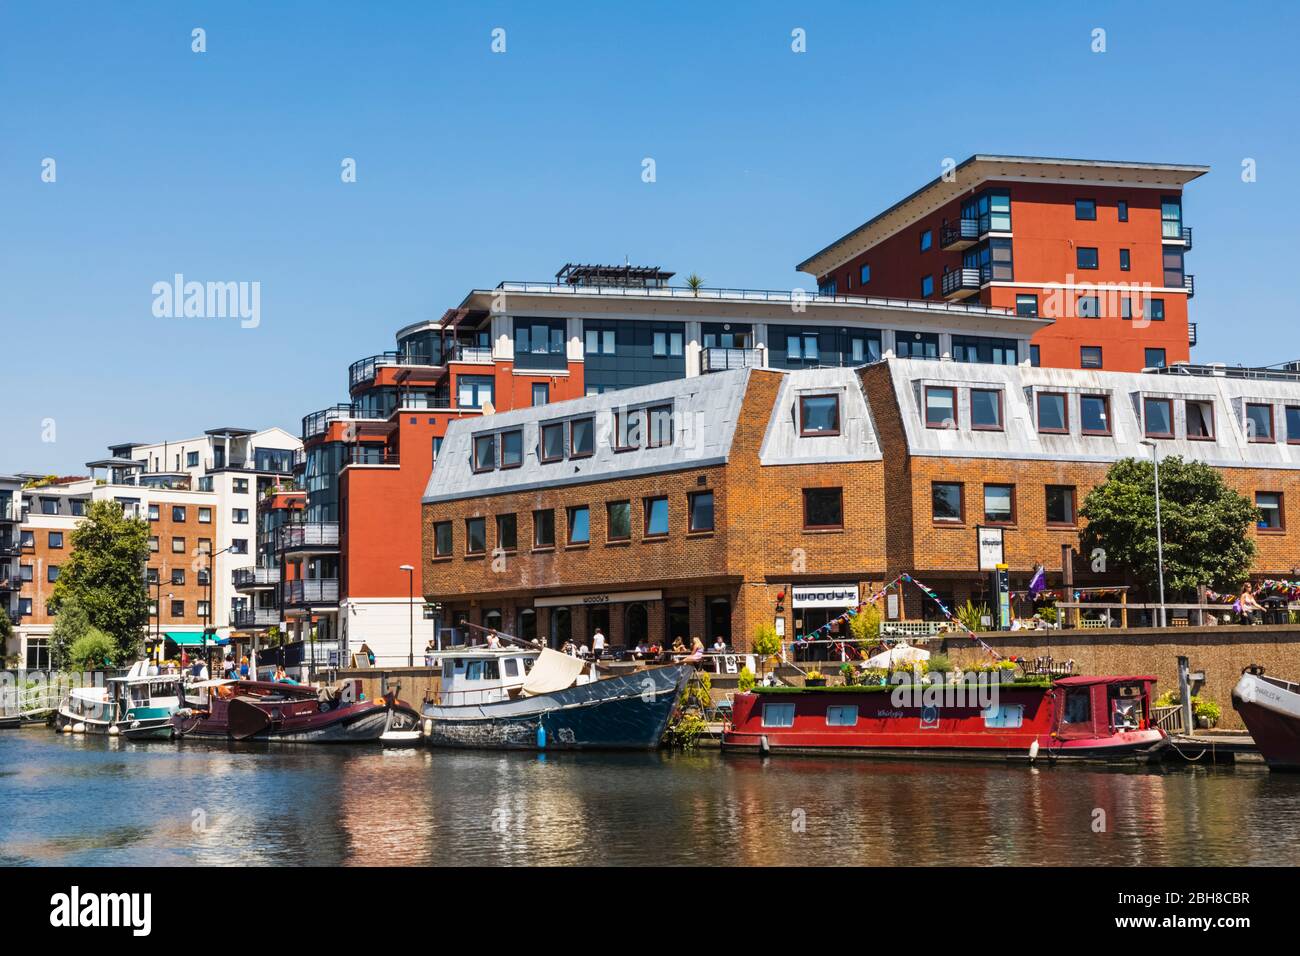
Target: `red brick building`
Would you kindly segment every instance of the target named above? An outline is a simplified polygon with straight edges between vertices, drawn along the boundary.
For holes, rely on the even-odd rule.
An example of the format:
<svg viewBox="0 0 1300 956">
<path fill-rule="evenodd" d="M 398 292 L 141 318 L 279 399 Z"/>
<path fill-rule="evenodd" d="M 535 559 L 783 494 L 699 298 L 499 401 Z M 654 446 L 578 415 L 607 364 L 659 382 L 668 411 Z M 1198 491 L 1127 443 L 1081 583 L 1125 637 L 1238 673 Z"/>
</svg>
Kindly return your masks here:
<svg viewBox="0 0 1300 956">
<path fill-rule="evenodd" d="M 826 294 L 877 295 L 980 303 L 1054 320 L 1034 336 L 1034 365 L 1127 371 L 1188 361 L 1196 327 L 1189 324 L 1188 304 L 1194 293 L 1194 278 L 1185 271 L 1184 254 L 1192 247 L 1192 230 L 1183 224 L 1182 187 L 1209 170 L 1203 166 L 974 155 L 798 265 L 799 269 L 815 276 Z"/>
</svg>

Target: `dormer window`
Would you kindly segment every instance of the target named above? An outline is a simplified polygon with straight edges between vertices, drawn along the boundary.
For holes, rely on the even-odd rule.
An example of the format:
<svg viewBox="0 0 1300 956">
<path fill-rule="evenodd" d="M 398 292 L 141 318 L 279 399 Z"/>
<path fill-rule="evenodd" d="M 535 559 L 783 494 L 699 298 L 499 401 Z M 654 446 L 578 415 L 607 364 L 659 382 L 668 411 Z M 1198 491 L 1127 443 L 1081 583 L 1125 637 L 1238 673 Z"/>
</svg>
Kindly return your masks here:
<svg viewBox="0 0 1300 956">
<path fill-rule="evenodd" d="M 1037 427 L 1038 432 L 1048 434 L 1069 434 L 1069 422 L 1067 404 L 1067 398 L 1064 393 L 1048 392 L 1039 392 L 1036 397 Z"/>
<path fill-rule="evenodd" d="M 956 389 L 949 387 L 927 386 L 925 390 L 925 425 L 930 428 L 956 428 Z"/>
<path fill-rule="evenodd" d="M 565 453 L 565 424 L 561 422 L 541 425 L 540 457 L 541 463 L 551 463 L 563 460 Z"/>
<path fill-rule="evenodd" d="M 832 436 L 840 434 L 840 416 L 839 395 L 802 395 L 799 400 L 799 425 L 801 437 L 824 436 Z"/>
<path fill-rule="evenodd" d="M 1211 440 L 1215 439 L 1214 424 L 1214 412 L 1213 403 L 1209 401 L 1199 401 L 1187 400 L 1185 405 L 1187 436 L 1188 440 Z"/>
<path fill-rule="evenodd" d="M 1246 408 L 1246 430 L 1249 441 L 1254 442 L 1271 443 L 1275 441 L 1273 406 L 1269 404 L 1247 403 Z"/>
<path fill-rule="evenodd" d="M 475 436 L 473 442 L 473 471 L 478 472 L 492 471 L 495 467 L 496 461 L 496 434 Z"/>
<path fill-rule="evenodd" d="M 972 389 L 970 393 L 971 412 L 971 429 L 976 430 L 988 430 L 999 431 L 1003 430 L 1002 394 L 1000 390 L 992 389 Z"/>
<path fill-rule="evenodd" d="M 522 464 L 523 456 L 523 445 L 522 430 L 511 430 L 500 434 L 501 458 L 501 469 L 519 468 Z"/>
<path fill-rule="evenodd" d="M 1082 435 L 1103 436 L 1109 436 L 1111 432 L 1111 424 L 1109 398 L 1104 395 L 1086 395 L 1080 395 L 1080 419 L 1081 431 Z"/>
<path fill-rule="evenodd" d="M 594 419 L 590 417 L 572 419 L 569 424 L 570 432 L 570 453 L 572 458 L 589 457 L 594 453 Z"/>
<path fill-rule="evenodd" d="M 1174 437 L 1172 400 L 1165 398 L 1148 398 L 1143 400 L 1144 433 L 1146 437 L 1170 439 Z"/>
<path fill-rule="evenodd" d="M 645 413 L 643 409 L 625 409 L 621 411 L 613 411 L 614 429 L 614 447 L 616 451 L 627 451 L 639 448 L 641 446 L 645 420 Z"/>
</svg>

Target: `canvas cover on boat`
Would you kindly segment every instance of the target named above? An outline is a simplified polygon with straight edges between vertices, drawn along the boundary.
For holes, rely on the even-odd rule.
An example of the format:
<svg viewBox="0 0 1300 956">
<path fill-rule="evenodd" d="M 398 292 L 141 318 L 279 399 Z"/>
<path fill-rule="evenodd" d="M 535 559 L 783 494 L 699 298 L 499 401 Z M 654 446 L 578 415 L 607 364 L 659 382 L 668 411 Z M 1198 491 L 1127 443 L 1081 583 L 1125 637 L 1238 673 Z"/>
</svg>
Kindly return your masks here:
<svg viewBox="0 0 1300 956">
<path fill-rule="evenodd" d="M 583 660 L 551 649 L 543 649 L 524 682 L 521 691 L 524 696 L 536 696 L 562 690 L 572 686 L 587 664 Z"/>
</svg>

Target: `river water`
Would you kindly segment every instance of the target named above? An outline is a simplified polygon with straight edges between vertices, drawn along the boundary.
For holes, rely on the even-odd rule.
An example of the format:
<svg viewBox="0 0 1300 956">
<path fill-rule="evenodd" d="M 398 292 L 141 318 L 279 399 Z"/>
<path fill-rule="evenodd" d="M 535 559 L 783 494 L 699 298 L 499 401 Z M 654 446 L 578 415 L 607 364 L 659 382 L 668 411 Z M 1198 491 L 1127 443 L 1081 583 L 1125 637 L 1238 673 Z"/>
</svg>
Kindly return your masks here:
<svg viewBox="0 0 1300 956">
<path fill-rule="evenodd" d="M 1300 864 L 1300 775 L 1271 775 L 1261 764 L 1157 769 L 983 764 L 734 756 L 703 750 L 696 754 L 511 754 L 256 744 L 134 743 L 100 737 L 60 736 L 42 728 L 0 732 L 0 865 L 319 865 L 872 864 L 1243 865 Z"/>
</svg>

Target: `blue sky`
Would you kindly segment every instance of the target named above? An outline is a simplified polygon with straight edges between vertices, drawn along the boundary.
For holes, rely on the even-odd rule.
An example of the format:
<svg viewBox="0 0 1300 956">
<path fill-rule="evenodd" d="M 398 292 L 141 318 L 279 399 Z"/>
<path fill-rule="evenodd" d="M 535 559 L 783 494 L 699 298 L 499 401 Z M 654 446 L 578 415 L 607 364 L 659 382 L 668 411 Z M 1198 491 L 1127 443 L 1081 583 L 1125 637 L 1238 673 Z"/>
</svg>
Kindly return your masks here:
<svg viewBox="0 0 1300 956">
<path fill-rule="evenodd" d="M 797 262 L 936 175 L 942 160 L 983 152 L 1201 163 L 1215 168 L 1187 189 L 1184 210 L 1197 239 L 1187 267 L 1198 279 L 1192 313 L 1201 337 L 1193 359 L 1263 364 L 1300 357 L 1292 299 L 1296 148 L 1295 5 L 1110 4 L 1079 11 L 1052 4 L 686 3 L 8 3 L 0 5 L 0 293 L 0 471 L 78 473 L 110 443 L 185 437 L 216 425 L 297 427 L 302 414 L 345 399 L 348 362 L 392 347 L 397 327 L 441 315 L 471 288 L 550 276 L 567 260 L 635 262 L 702 274 L 709 284 L 781 289 L 812 282 L 793 270 Z M 155 318 L 151 287 L 178 272 L 188 279 L 261 283 L 261 325 L 244 330 L 236 320 Z M 357 183 L 340 182 L 343 158 L 357 160 Z M 656 159 L 657 183 L 641 182 L 642 158 Z M 193 28 L 207 30 L 207 53 L 191 52 Z M 807 53 L 790 51 L 794 28 L 807 30 Z M 506 29 L 506 53 L 490 51 L 492 29 Z M 1254 158 L 1259 180 L 1242 183 L 1241 161 Z M 1106 29 L 1106 53 L 1091 52 L 1091 31 Z M 40 181 L 44 158 L 56 160 L 56 183 Z M 53 418 L 55 442 L 42 441 L 44 420 Z"/>
</svg>

